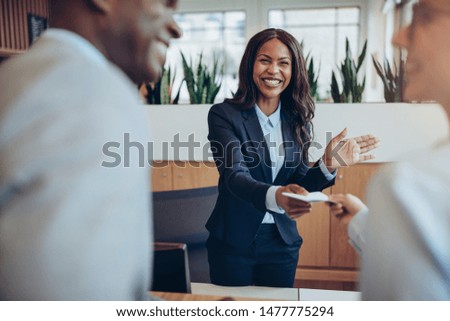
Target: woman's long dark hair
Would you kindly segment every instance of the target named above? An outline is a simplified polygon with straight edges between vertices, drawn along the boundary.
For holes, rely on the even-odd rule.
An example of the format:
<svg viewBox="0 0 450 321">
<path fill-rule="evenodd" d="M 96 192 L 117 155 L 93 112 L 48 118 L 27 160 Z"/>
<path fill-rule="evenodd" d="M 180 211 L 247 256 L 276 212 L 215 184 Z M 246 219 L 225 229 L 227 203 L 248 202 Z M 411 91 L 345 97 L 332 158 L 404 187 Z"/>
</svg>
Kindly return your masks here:
<svg viewBox="0 0 450 321">
<path fill-rule="evenodd" d="M 289 33 L 281 29 L 269 28 L 258 33 L 251 38 L 246 47 L 239 69 L 239 86 L 237 91 L 232 99 L 226 99 L 227 102 L 240 105 L 244 109 L 252 108 L 255 104 L 258 96 L 258 90 L 253 80 L 253 75 L 254 65 L 258 51 L 268 41 L 272 39 L 277 39 L 287 46 L 292 56 L 292 73 L 291 80 L 288 86 L 281 94 L 281 104 L 283 109 L 288 117 L 290 125 L 300 146 L 303 146 L 302 153 L 303 161 L 308 161 L 308 151 L 310 142 L 312 139 L 312 125 L 311 121 L 314 116 L 315 109 L 315 105 L 310 93 L 310 88 L 308 80 L 308 75 L 305 64 L 305 60 L 302 53 L 302 48 L 298 41 Z"/>
</svg>

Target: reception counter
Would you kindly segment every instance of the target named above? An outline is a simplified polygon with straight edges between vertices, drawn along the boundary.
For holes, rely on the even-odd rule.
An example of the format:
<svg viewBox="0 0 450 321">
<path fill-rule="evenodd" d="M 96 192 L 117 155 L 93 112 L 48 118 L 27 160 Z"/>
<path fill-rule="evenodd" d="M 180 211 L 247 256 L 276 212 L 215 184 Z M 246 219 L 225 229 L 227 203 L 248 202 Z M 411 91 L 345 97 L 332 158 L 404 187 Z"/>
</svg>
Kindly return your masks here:
<svg viewBox="0 0 450 321">
<path fill-rule="evenodd" d="M 361 299 L 361 292 L 351 291 L 341 291 L 295 288 L 278 288 L 253 286 L 237 287 L 228 287 L 202 283 L 191 283 L 192 294 L 179 293 L 157 292 L 152 292 L 153 295 L 168 301 L 208 301 L 231 300 L 236 300 L 241 301 L 245 300 L 254 301 L 344 301 L 356 301 Z"/>
</svg>

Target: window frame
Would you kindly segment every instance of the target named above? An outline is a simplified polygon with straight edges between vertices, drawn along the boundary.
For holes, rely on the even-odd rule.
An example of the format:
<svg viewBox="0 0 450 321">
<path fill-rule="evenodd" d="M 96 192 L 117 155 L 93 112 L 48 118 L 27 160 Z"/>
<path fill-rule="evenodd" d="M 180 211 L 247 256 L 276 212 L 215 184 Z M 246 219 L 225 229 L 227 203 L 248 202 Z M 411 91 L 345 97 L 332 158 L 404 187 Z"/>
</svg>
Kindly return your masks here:
<svg viewBox="0 0 450 321">
<path fill-rule="evenodd" d="M 277 0 L 276 2 L 272 0 L 229 0 L 225 1 L 221 0 L 184 0 L 179 3 L 178 13 L 197 13 L 215 11 L 241 10 L 246 11 L 246 35 L 247 41 L 257 32 L 268 27 L 268 22 L 269 10 L 276 9 L 308 9 L 332 7 L 344 7 L 359 6 L 361 15 L 360 34 L 359 44 L 361 44 L 367 37 L 367 23 L 363 23 L 368 18 L 368 8 L 366 0 L 316 0 L 312 2 L 311 0 Z"/>
<path fill-rule="evenodd" d="M 383 86 L 375 72 L 371 62 L 371 54 L 375 53 L 381 58 L 390 53 L 390 40 L 386 28 L 386 18 L 381 11 L 385 0 L 279 0 L 275 1 L 271 0 L 229 0 L 225 1 L 221 0 L 184 0 L 179 2 L 177 12 L 182 13 L 197 13 L 215 11 L 241 10 L 245 11 L 246 17 L 246 37 L 247 41 L 256 33 L 268 27 L 269 10 L 276 9 L 307 9 L 337 7 L 349 7 L 356 6 L 360 8 L 360 31 L 358 44 L 360 48 L 353 48 L 354 52 L 360 52 L 365 40 L 368 39 L 368 45 L 366 59 L 363 67 L 366 75 L 366 88 L 363 95 L 363 101 L 383 101 Z M 372 12 L 371 16 L 368 12 Z"/>
</svg>

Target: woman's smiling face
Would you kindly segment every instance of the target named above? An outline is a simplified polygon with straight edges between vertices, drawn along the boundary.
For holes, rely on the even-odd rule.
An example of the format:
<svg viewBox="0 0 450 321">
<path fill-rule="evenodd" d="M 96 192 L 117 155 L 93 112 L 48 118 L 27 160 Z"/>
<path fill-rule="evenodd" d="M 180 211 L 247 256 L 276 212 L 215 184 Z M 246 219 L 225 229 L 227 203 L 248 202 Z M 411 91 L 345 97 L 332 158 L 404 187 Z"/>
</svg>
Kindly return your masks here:
<svg viewBox="0 0 450 321">
<path fill-rule="evenodd" d="M 258 96 L 257 101 L 258 105 L 265 101 L 274 101 L 278 102 L 281 94 L 288 86 L 291 80 L 292 70 L 292 56 L 287 46 L 277 39 L 275 38 L 265 42 L 258 52 L 255 61 L 253 71 L 253 80 L 258 90 Z"/>
</svg>

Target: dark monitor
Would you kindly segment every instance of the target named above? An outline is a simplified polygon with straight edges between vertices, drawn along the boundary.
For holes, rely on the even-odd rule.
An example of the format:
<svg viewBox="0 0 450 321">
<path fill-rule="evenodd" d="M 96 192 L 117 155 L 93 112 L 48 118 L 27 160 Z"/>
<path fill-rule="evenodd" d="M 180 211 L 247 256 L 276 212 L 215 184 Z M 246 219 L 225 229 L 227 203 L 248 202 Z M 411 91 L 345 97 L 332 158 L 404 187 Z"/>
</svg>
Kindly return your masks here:
<svg viewBox="0 0 450 321">
<path fill-rule="evenodd" d="M 185 293 L 191 293 L 190 277 L 188 259 L 186 244 L 180 243 L 154 243 L 154 263 L 152 284 L 151 291 Z"/>
</svg>

